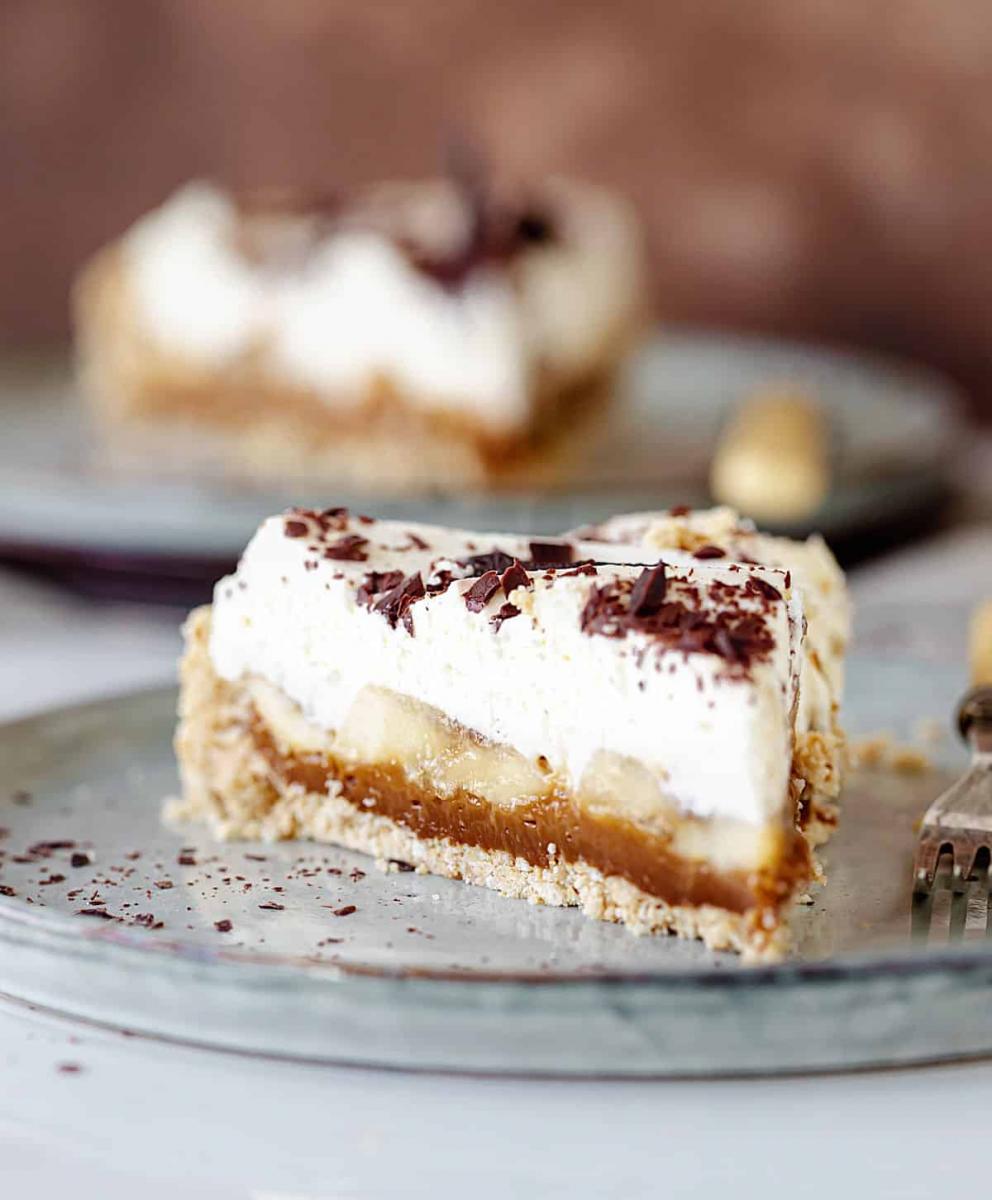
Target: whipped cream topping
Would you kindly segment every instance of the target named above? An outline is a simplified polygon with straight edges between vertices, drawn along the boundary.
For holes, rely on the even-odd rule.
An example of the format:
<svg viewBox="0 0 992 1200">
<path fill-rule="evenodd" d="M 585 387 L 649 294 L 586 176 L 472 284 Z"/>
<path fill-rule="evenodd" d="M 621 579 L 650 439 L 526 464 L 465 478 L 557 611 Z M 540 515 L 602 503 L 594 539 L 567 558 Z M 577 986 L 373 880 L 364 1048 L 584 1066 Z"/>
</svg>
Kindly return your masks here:
<svg viewBox="0 0 992 1200">
<path fill-rule="evenodd" d="M 802 542 L 763 533 L 728 507 L 714 509 L 625 514 L 575 532 L 579 535 L 630 548 L 644 554 L 658 553 L 667 559 L 720 550 L 727 561 L 758 562 L 788 570 L 802 595 L 809 630 L 804 644 L 797 730 L 831 730 L 843 690 L 844 657 L 851 629 L 851 606 L 843 573 L 823 539 L 816 534 Z"/>
<path fill-rule="evenodd" d="M 600 750 L 632 758 L 652 772 L 666 800 L 689 815 L 728 817 L 760 826 L 780 819 L 786 809 L 804 625 L 802 602 L 783 568 L 692 560 L 668 561 L 662 589 L 641 547 L 559 539 L 548 541 L 355 518 L 335 510 L 320 515 L 297 511 L 265 521 L 250 543 L 235 574 L 216 585 L 210 651 L 214 667 L 225 680 L 261 678 L 295 701 L 308 721 L 331 733 L 341 727 L 362 688 L 385 687 L 433 706 L 486 739 L 509 746 L 535 761 L 541 757 L 574 789 Z M 683 634 L 650 632 L 665 619 L 661 604 L 688 615 Z M 731 638 L 734 620 L 759 633 L 753 653 Z M 619 605 L 620 627 L 611 626 L 606 604 Z M 595 567 L 567 565 L 594 559 Z M 707 628 L 724 631 L 708 641 Z"/>
<path fill-rule="evenodd" d="M 268 224 L 298 225 L 308 248 L 276 269 L 238 250 L 241 215 L 228 195 L 205 183 L 191 183 L 135 225 L 122 241 L 128 278 L 145 331 L 164 350 L 187 356 L 199 365 L 219 369 L 251 353 L 274 376 L 317 391 L 335 406 L 355 405 L 385 380 L 406 402 L 425 409 L 467 414 L 499 436 L 528 427 L 538 371 L 554 371 L 564 385 L 602 366 L 634 320 L 641 301 L 641 247 L 637 224 L 623 203 L 596 188 L 557 181 L 543 188 L 555 217 L 555 237 L 521 249 L 506 262 L 480 261 L 454 289 L 416 266 L 402 246 L 408 240 L 429 248 L 465 236 L 466 213 L 457 193 L 440 184 L 385 185 L 361 205 L 322 223 L 296 213 L 267 218 Z"/>
</svg>

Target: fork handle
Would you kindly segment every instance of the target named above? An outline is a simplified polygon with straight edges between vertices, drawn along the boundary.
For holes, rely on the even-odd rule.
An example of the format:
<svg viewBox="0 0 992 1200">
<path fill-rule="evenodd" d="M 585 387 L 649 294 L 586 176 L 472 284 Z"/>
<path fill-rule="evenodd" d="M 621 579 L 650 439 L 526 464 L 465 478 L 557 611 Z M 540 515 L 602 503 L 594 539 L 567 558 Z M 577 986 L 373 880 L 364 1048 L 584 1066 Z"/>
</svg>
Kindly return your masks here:
<svg viewBox="0 0 992 1200">
<path fill-rule="evenodd" d="M 970 625 L 969 648 L 971 682 L 976 688 L 983 685 L 992 687 L 992 598 L 979 605 L 973 613 Z"/>
<path fill-rule="evenodd" d="M 987 751 L 992 745 L 992 600 L 987 600 L 974 610 L 970 624 L 969 637 L 969 663 L 972 686 L 962 699 L 958 707 L 957 722 L 962 738 L 972 744 L 973 751 Z"/>
<path fill-rule="evenodd" d="M 992 741 L 992 686 L 978 685 L 965 694 L 958 707 L 957 722 L 961 736 L 966 742 L 970 742 L 973 731 L 983 742 Z"/>
<path fill-rule="evenodd" d="M 983 684 L 992 687 L 992 600 L 988 600 L 979 605 L 972 614 L 972 626 L 968 640 L 969 665 L 972 670 L 972 683 L 976 688 Z"/>
</svg>

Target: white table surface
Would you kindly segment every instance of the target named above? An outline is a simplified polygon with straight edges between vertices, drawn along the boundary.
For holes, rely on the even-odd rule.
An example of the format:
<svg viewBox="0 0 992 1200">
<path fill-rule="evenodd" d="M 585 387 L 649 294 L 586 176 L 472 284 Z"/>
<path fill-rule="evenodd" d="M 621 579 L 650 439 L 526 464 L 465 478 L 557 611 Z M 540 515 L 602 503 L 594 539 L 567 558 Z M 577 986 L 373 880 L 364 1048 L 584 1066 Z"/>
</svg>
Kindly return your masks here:
<svg viewBox="0 0 992 1200">
<path fill-rule="evenodd" d="M 714 1196 L 728 1189 L 738 1198 L 778 1195 L 925 1198 L 986 1179 L 992 1103 L 992 1063 L 827 1077 L 709 1082 L 601 1083 L 465 1079 L 295 1065 L 185 1048 L 59 1022 L 8 1002 L 0 1004 L 0 1199 L 230 1197 L 544 1197 Z M 95 606 L 0 571 L 0 720 L 59 703 L 171 679 L 178 646 L 175 612 Z M 937 604 L 948 585 L 961 600 L 992 593 L 992 530 L 964 530 L 860 572 L 854 583 L 861 602 Z"/>
</svg>

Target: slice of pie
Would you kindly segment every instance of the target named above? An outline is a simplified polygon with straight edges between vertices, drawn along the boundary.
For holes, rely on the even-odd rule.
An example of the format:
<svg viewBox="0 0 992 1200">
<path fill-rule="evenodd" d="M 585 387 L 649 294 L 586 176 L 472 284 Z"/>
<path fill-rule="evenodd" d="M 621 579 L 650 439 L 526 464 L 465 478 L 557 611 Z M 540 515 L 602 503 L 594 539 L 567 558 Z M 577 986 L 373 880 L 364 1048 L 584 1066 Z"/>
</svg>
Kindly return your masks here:
<svg viewBox="0 0 992 1200">
<path fill-rule="evenodd" d="M 82 386 L 108 439 L 124 447 L 151 435 L 187 468 L 190 455 L 249 477 L 321 479 L 400 492 L 481 486 L 567 471 L 570 460 L 578 460 L 643 316 L 642 251 L 639 225 L 621 199 L 592 186 L 548 181 L 522 200 L 502 201 L 451 180 L 382 184 L 346 198 L 271 194 L 234 195 L 203 183 L 187 185 L 87 264 L 75 290 L 77 346 Z"/>
<path fill-rule="evenodd" d="M 835 716 L 848 614 L 842 576 L 822 541 L 799 544 L 761 536 L 725 512 L 617 518 L 586 535 L 537 540 L 375 520 L 338 510 L 295 510 L 263 523 L 234 574 L 218 583 L 213 606 L 196 611 L 188 621 L 177 744 L 184 791 L 171 816 L 205 820 L 221 838 L 316 838 L 541 903 L 579 906 L 590 916 L 624 923 L 637 932 L 663 930 L 758 956 L 780 952 L 787 906 L 817 873 L 808 845 L 832 825 L 842 746 Z"/>
</svg>

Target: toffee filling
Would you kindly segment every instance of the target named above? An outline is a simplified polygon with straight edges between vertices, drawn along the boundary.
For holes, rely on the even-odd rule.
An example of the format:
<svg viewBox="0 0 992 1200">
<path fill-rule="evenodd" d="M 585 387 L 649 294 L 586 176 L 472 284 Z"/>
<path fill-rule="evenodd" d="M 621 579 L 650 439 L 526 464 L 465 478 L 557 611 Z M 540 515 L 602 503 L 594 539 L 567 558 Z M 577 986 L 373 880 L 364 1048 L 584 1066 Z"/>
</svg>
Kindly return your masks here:
<svg viewBox="0 0 992 1200">
<path fill-rule="evenodd" d="M 606 875 L 621 876 L 645 892 L 672 905 L 713 905 L 738 914 L 761 908 L 772 916 L 785 904 L 797 886 L 812 877 L 808 843 L 796 829 L 783 829 L 780 853 L 773 865 L 759 870 L 717 870 L 705 862 L 689 859 L 673 852 L 668 840 L 614 815 L 581 809 L 570 796 L 554 790 L 506 808 L 459 787 L 443 797 L 412 780 L 397 762 L 353 763 L 322 751 L 283 752 L 263 720 L 256 713 L 251 730 L 254 743 L 276 777 L 285 785 L 299 785 L 309 792 L 326 793 L 331 782 L 340 783 L 340 796 L 359 810 L 386 817 L 421 837 L 442 839 L 491 851 L 505 851 L 537 867 L 546 867 L 557 858 L 594 867 Z"/>
</svg>

